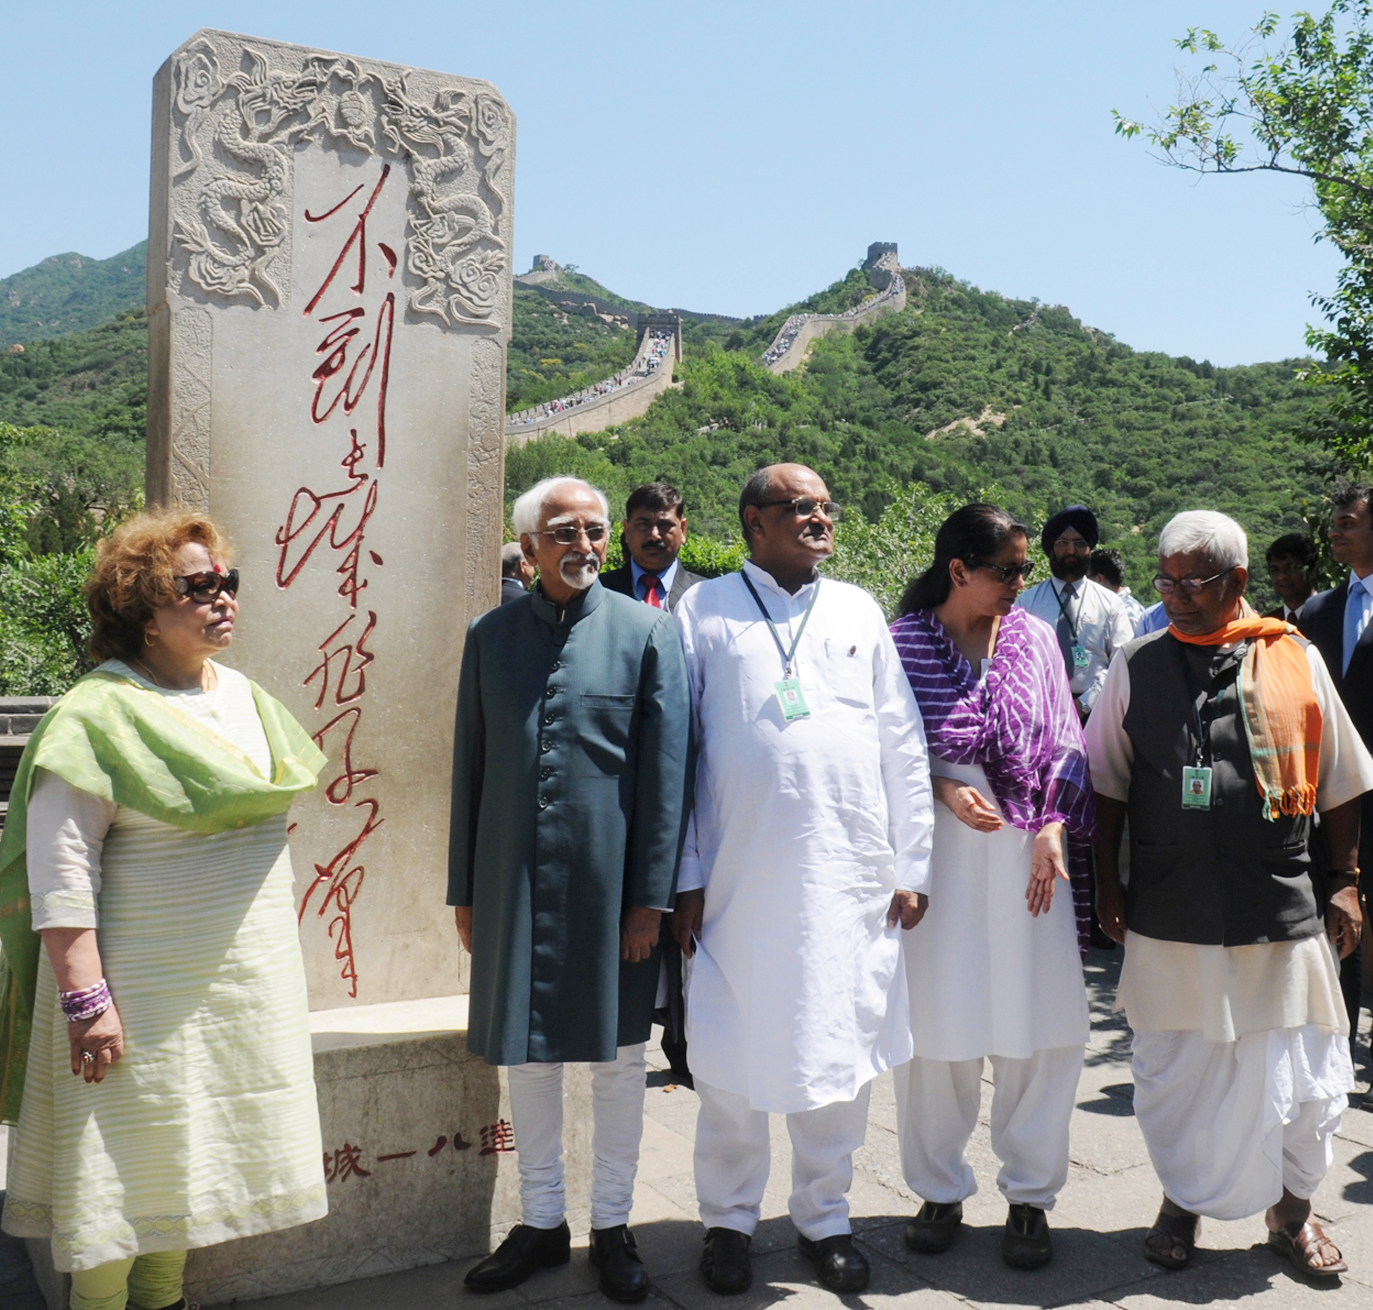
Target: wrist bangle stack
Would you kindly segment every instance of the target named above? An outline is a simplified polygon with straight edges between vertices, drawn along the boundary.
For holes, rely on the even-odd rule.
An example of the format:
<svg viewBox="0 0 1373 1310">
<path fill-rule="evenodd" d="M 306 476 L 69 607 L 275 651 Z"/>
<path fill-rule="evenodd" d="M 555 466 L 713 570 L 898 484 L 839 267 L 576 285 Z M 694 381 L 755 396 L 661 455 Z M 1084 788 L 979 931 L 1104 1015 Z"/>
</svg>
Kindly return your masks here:
<svg viewBox="0 0 1373 1310">
<path fill-rule="evenodd" d="M 61 1008 L 68 1023 L 82 1022 L 96 1017 L 112 1006 L 112 999 L 106 980 L 102 977 L 98 983 L 88 988 L 72 991 L 58 991 L 58 997 Z"/>
</svg>

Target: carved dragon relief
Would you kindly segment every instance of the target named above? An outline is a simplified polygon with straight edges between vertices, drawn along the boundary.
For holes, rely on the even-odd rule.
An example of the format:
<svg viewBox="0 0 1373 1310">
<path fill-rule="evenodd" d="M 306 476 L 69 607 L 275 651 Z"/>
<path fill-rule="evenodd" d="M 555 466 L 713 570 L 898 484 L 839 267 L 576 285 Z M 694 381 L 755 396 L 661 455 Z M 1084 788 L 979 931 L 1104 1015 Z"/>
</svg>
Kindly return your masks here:
<svg viewBox="0 0 1373 1310">
<path fill-rule="evenodd" d="M 499 97 L 454 87 L 441 88 L 427 104 L 410 93 L 408 71 L 392 77 L 364 70 L 352 58 L 318 55 L 307 57 L 297 69 L 272 68 L 263 52 L 244 44 L 240 60 L 248 69 L 225 76 L 216 43 L 202 37 L 180 54 L 173 67 L 175 111 L 183 160 L 172 176 L 179 183 L 173 236 L 188 258 L 184 275 L 205 293 L 281 306 L 289 287 L 293 149 L 299 142 L 339 142 L 406 161 L 411 182 L 405 267 L 421 284 L 409 292 L 409 308 L 454 324 L 496 325 L 508 256 L 509 208 L 502 186 L 511 132 L 509 113 Z"/>
</svg>

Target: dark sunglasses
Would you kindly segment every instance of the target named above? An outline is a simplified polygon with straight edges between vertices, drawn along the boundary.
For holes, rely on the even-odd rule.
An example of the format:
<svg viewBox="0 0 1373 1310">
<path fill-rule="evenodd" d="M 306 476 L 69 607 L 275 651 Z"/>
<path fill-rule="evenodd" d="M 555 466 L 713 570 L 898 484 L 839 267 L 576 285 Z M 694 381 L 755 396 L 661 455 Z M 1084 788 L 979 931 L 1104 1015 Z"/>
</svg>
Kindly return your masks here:
<svg viewBox="0 0 1373 1310">
<path fill-rule="evenodd" d="M 981 568 L 997 574 L 1004 584 L 1009 584 L 1017 577 L 1027 581 L 1033 573 L 1035 566 L 1034 561 L 1027 561 L 1022 564 L 1001 566 L 980 561 L 970 564 L 974 568 Z"/>
<path fill-rule="evenodd" d="M 205 571 L 174 578 L 178 595 L 190 598 L 198 604 L 213 603 L 223 591 L 232 597 L 236 596 L 239 585 L 239 572 L 236 567 L 223 574 L 213 571 Z"/>
<path fill-rule="evenodd" d="M 844 510 L 836 501 L 820 501 L 810 497 L 801 497 L 797 498 L 762 501 L 758 507 L 788 506 L 794 515 L 803 518 L 809 518 L 819 511 L 836 523 L 842 520 Z"/>
</svg>

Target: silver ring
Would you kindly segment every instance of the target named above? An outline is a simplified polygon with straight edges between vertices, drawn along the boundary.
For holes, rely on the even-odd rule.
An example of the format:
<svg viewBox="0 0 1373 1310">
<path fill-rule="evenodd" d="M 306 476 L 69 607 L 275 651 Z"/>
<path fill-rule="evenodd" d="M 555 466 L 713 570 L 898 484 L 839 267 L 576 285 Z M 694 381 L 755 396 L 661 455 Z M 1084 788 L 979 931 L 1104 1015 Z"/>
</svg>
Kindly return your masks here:
<svg viewBox="0 0 1373 1310">
<path fill-rule="evenodd" d="M 86 1065 L 94 1064 L 96 1060 L 96 1056 L 91 1051 L 81 1051 L 81 1062 Z"/>
</svg>

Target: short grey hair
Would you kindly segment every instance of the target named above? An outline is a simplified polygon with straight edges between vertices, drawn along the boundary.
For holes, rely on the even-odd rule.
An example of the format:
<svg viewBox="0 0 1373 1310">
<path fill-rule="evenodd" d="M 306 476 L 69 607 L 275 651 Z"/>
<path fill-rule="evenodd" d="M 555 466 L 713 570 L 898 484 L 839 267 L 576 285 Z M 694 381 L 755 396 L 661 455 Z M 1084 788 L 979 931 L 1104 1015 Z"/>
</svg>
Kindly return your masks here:
<svg viewBox="0 0 1373 1310">
<path fill-rule="evenodd" d="M 568 475 L 558 475 L 539 481 L 515 501 L 511 511 L 511 519 L 514 530 L 519 535 L 534 534 L 538 529 L 546 503 L 558 488 L 571 485 L 590 492 L 598 499 L 605 519 L 609 523 L 609 503 L 605 493 L 584 480 Z"/>
<path fill-rule="evenodd" d="M 502 576 L 508 578 L 518 576 L 520 564 L 523 560 L 523 549 L 519 540 L 504 544 L 501 553 L 501 568 Z"/>
<path fill-rule="evenodd" d="M 1227 571 L 1237 567 L 1248 568 L 1249 558 L 1246 534 L 1239 524 L 1229 517 L 1215 511 L 1190 511 L 1177 514 L 1162 529 L 1158 543 L 1158 552 L 1161 557 L 1179 554 L 1203 553 L 1215 569 Z"/>
</svg>

